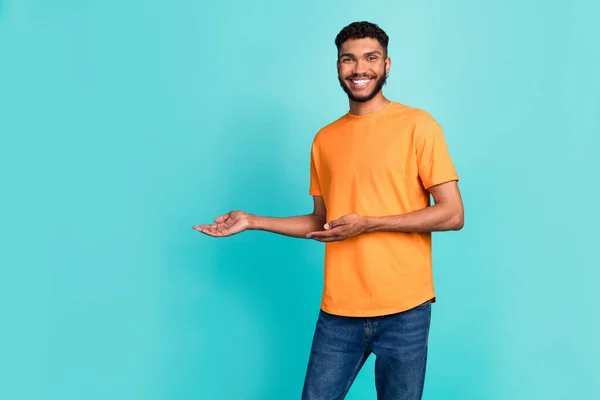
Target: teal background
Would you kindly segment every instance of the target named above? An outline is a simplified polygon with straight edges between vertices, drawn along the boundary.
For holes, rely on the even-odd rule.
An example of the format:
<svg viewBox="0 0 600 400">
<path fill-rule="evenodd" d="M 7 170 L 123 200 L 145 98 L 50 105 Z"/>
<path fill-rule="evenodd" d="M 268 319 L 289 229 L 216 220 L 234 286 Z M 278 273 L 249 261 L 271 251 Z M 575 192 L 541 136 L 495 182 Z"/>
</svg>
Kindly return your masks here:
<svg viewBox="0 0 600 400">
<path fill-rule="evenodd" d="M 434 234 L 434 269 L 438 302 L 434 305 L 425 399 L 600 399 L 600 323 L 594 301 L 599 274 L 597 224 L 600 67 L 598 8 L 595 2 L 473 1 L 402 1 L 254 2 L 142 1 L 0 0 L 0 172 L 1 176 L 0 297 L 0 399 L 299 399 L 321 293 L 323 246 L 319 243 L 252 231 L 225 240 L 209 238 L 190 229 L 234 208 L 273 217 L 303 214 L 313 210 L 308 190 L 309 147 L 316 130 L 347 111 L 347 100 L 336 79 L 334 37 L 343 26 L 357 19 L 377 22 L 389 35 L 393 66 L 385 93 L 390 99 L 428 110 L 442 123 L 459 174 L 466 210 L 466 227 L 460 232 Z M 347 399 L 375 399 L 372 357 L 353 386 Z"/>
</svg>

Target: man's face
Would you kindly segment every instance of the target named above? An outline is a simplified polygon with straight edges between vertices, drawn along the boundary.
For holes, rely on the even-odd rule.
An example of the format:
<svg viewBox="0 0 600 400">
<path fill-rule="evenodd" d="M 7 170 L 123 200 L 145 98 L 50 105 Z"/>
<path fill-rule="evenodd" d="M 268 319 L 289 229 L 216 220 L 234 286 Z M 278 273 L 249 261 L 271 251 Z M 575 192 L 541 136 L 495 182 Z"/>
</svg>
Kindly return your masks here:
<svg viewBox="0 0 600 400">
<path fill-rule="evenodd" d="M 391 64 L 391 59 L 387 58 L 384 50 L 378 40 L 373 38 L 365 38 L 363 39 L 351 39 L 342 44 L 340 48 L 337 64 L 338 70 L 338 79 L 343 89 L 351 100 L 358 102 L 365 102 L 370 100 L 376 96 L 381 90 L 384 84 Z"/>
</svg>

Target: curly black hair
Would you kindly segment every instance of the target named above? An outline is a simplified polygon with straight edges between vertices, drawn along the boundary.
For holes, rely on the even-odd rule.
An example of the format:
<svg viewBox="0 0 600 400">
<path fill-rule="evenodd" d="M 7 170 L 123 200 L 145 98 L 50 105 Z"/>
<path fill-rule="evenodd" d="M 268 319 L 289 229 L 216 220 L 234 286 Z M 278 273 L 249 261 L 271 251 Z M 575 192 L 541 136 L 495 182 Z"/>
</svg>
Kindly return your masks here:
<svg viewBox="0 0 600 400">
<path fill-rule="evenodd" d="M 339 53 L 341 45 L 349 39 L 353 39 L 372 38 L 377 39 L 383 48 L 387 57 L 387 51 L 389 40 L 388 35 L 376 24 L 365 21 L 361 21 L 359 22 L 354 22 L 342 29 L 335 38 L 335 43 Z"/>
</svg>

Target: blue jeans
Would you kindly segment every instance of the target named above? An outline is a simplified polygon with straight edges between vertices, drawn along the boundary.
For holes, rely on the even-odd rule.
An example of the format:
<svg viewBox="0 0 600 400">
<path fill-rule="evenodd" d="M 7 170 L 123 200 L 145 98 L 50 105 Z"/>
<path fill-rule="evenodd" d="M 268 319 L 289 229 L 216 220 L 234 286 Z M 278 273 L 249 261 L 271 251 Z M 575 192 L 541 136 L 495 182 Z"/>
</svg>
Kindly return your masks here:
<svg viewBox="0 0 600 400">
<path fill-rule="evenodd" d="M 372 352 L 375 356 L 375 383 L 378 400 L 416 400 L 422 398 L 426 367 L 431 310 L 431 300 L 410 310 L 390 315 L 366 318 L 337 316 L 320 311 L 315 331 L 302 394 L 302 400 L 337 400 L 344 399 L 359 371 Z"/>
</svg>

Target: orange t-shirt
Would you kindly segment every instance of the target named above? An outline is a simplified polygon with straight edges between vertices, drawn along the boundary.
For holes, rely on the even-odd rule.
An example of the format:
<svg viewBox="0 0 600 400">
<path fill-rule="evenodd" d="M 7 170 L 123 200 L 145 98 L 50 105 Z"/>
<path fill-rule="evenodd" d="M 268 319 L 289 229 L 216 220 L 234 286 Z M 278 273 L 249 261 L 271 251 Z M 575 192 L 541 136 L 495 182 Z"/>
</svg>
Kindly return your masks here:
<svg viewBox="0 0 600 400">
<path fill-rule="evenodd" d="M 430 195 L 427 189 L 434 185 L 458 179 L 440 126 L 432 116 L 425 111 L 391 101 L 386 107 L 367 115 L 357 116 L 349 113 L 321 129 L 316 135 L 312 144 L 310 168 L 310 194 L 323 197 L 327 212 L 327 222 L 351 213 L 357 213 L 364 216 L 385 216 L 403 214 L 430 206 Z M 326 243 L 324 283 L 321 307 L 327 313 L 348 316 L 376 316 L 404 311 L 431 299 L 435 301 L 432 268 L 431 233 L 371 232 L 361 234 L 342 241 Z"/>
</svg>

